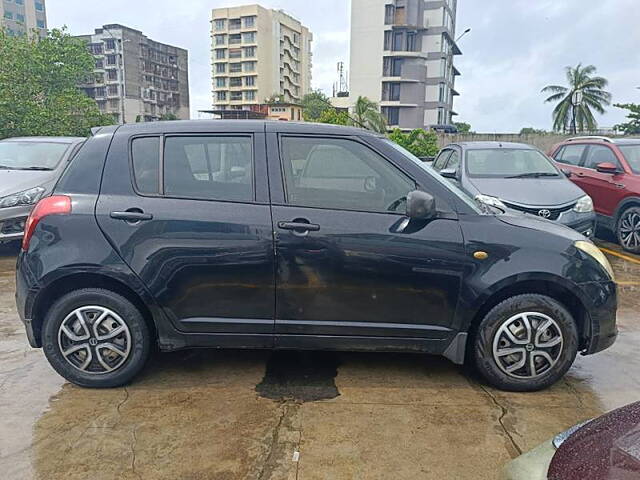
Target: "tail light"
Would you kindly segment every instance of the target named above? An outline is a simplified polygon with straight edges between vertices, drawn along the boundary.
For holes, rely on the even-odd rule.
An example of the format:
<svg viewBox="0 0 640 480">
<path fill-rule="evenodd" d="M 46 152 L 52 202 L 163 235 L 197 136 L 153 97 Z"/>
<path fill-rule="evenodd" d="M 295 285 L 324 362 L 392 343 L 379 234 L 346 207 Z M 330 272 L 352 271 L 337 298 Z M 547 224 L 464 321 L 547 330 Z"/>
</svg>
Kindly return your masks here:
<svg viewBox="0 0 640 480">
<path fill-rule="evenodd" d="M 26 252 L 29 248 L 29 244 L 38 223 L 44 218 L 51 215 L 61 215 L 70 214 L 72 209 L 71 204 L 71 198 L 67 196 L 51 196 L 43 199 L 38 202 L 27 219 L 25 227 L 22 248 Z"/>
</svg>

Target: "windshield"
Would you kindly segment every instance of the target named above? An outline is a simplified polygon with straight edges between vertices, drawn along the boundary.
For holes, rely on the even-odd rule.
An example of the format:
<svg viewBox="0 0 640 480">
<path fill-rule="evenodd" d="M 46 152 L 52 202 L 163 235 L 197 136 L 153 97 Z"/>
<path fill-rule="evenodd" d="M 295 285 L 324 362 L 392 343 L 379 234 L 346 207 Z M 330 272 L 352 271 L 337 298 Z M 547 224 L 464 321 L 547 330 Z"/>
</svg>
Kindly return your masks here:
<svg viewBox="0 0 640 480">
<path fill-rule="evenodd" d="M 0 142 L 0 169 L 9 170 L 54 170 L 71 144 L 65 143 L 27 142 Z"/>
<path fill-rule="evenodd" d="M 440 175 L 428 164 L 424 162 L 403 147 L 388 139 L 382 140 L 425 170 L 434 180 L 438 182 L 451 192 L 471 208 L 476 213 L 480 214 L 493 213 L 488 211 L 483 207 L 479 206 L 476 202 L 455 185 L 445 179 Z"/>
<path fill-rule="evenodd" d="M 551 177 L 560 177 L 559 171 L 548 158 L 537 150 L 498 148 L 500 149 L 478 149 L 468 150 L 466 154 L 466 163 L 469 176 L 476 177 L 507 178 L 528 178 Z"/>
<path fill-rule="evenodd" d="M 619 147 L 626 159 L 630 167 L 635 174 L 640 174 L 640 144 L 635 145 L 625 145 Z"/>
</svg>

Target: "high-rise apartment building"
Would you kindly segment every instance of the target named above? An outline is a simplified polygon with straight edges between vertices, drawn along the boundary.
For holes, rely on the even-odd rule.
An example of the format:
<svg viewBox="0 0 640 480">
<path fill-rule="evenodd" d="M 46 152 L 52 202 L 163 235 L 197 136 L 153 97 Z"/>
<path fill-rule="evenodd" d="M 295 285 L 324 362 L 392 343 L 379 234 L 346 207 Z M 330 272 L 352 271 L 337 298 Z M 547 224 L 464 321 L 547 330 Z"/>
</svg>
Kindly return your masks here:
<svg viewBox="0 0 640 480">
<path fill-rule="evenodd" d="M 303 96 L 311 90 L 311 78 L 312 58 L 311 47 L 312 33 L 297 20 L 280 10 L 269 10 L 257 5 L 248 5 L 239 7 L 214 9 L 212 13 L 212 33 L 213 97 L 214 108 L 222 110 L 233 109 L 249 109 L 265 102 L 267 98 L 279 95 L 283 102 L 294 103 L 300 102 Z"/>
<path fill-rule="evenodd" d="M 85 40 L 96 61 L 93 81 L 81 86 L 90 97 L 95 99 L 101 111 L 113 115 L 118 123 L 132 123 L 138 121 L 155 121 L 167 115 L 174 115 L 180 119 L 190 119 L 189 100 L 188 53 L 183 49 L 151 40 L 137 30 L 117 24 L 113 24 L 97 28 L 94 34 L 76 37 Z"/>
<path fill-rule="evenodd" d="M 0 26 L 5 28 L 10 35 L 15 35 L 29 33 L 35 30 L 42 36 L 46 36 L 47 26 L 45 0 L 0 0 Z"/>
<path fill-rule="evenodd" d="M 462 54 L 455 42 L 455 32 L 457 0 L 352 0 L 350 97 L 365 96 L 379 103 L 391 129 L 397 127 L 404 130 L 427 127 L 434 125 L 450 124 L 455 113 L 453 109 L 453 97 L 459 94 L 455 89 L 455 77 L 460 74 L 453 64 L 454 56 Z"/>
</svg>

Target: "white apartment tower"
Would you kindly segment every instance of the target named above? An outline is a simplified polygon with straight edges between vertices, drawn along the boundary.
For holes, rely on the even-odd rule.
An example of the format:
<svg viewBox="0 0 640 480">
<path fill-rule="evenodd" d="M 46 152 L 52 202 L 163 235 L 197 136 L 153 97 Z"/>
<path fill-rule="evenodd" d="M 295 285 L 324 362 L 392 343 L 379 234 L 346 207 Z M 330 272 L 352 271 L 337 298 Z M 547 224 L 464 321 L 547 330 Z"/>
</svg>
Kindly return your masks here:
<svg viewBox="0 0 640 480">
<path fill-rule="evenodd" d="M 455 89 L 455 77 L 460 74 L 453 64 L 454 56 L 462 54 L 455 41 L 457 0 L 352 0 L 351 24 L 351 65 L 350 94 L 353 99 L 363 95 L 379 103 L 390 127 L 405 130 L 420 128 L 428 128 L 433 125 L 451 124 L 456 113 L 453 109 L 453 99 L 458 93 Z"/>
<path fill-rule="evenodd" d="M 295 104 L 300 102 L 303 96 L 311 90 L 311 77 L 312 59 L 311 46 L 313 37 L 309 30 L 297 20 L 280 10 L 270 10 L 257 5 L 248 5 L 239 7 L 214 9 L 212 13 L 212 23 L 213 106 L 217 110 L 248 110 L 264 102 L 275 94 L 283 97 L 281 101 Z"/>
</svg>

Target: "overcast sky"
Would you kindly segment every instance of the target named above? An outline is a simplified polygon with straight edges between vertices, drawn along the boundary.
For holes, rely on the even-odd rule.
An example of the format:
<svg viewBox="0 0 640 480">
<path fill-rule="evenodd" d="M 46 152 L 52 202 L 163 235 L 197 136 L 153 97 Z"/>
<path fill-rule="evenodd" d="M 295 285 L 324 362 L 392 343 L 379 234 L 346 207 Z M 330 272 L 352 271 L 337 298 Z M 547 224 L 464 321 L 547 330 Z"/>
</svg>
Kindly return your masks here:
<svg viewBox="0 0 640 480">
<path fill-rule="evenodd" d="M 637 22 L 640 17 L 638 0 L 459 0 L 458 32 L 473 28 L 459 43 L 464 55 L 456 58 L 456 66 L 462 73 L 456 88 L 462 96 L 456 98 L 455 109 L 460 115 L 458 120 L 469 122 L 477 132 L 512 132 L 526 126 L 550 129 L 552 105 L 544 104 L 540 90 L 549 83 L 565 83 L 564 66 L 580 63 L 597 65 L 600 74 L 608 78 L 615 103 L 640 102 L 640 29 Z M 211 108 L 210 39 L 211 8 L 252 3 L 246 0 L 111 0 L 107 2 L 94 2 L 86 0 L 47 0 L 49 28 L 67 25 L 71 34 L 85 34 L 104 24 L 120 23 L 140 30 L 152 39 L 189 49 L 192 117 L 197 118 L 197 110 Z M 301 20 L 315 34 L 313 86 L 331 94 L 332 84 L 337 80 L 336 63 L 349 60 L 349 0 L 262 0 L 264 7 L 281 8 Z M 607 114 L 598 118 L 599 125 L 609 127 L 624 120 L 624 112 L 611 106 Z"/>
</svg>

